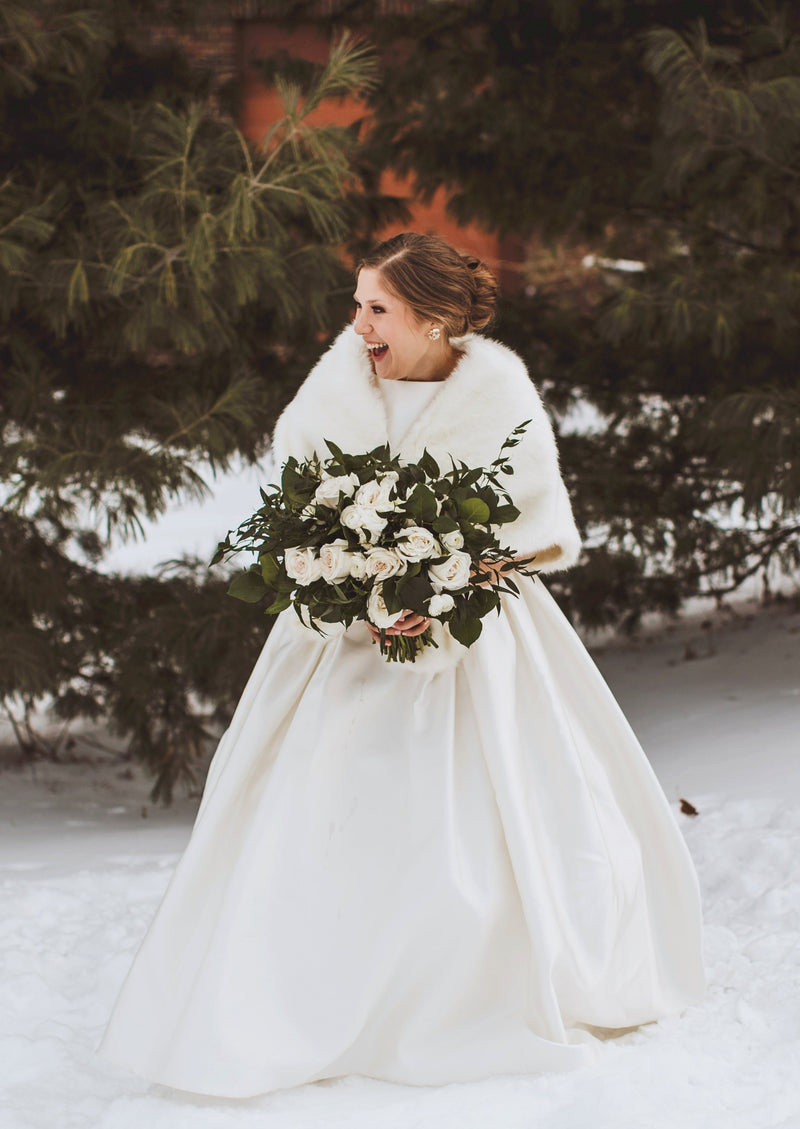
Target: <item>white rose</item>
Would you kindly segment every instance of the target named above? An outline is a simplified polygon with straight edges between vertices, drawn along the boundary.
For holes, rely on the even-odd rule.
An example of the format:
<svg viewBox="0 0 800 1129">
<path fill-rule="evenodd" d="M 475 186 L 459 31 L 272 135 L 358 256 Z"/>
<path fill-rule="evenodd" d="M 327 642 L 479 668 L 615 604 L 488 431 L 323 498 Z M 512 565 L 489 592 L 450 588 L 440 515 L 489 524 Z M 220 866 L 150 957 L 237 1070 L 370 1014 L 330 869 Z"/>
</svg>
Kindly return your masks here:
<svg viewBox="0 0 800 1129">
<path fill-rule="evenodd" d="M 347 496 L 351 496 L 359 485 L 359 479 L 357 473 L 351 473 L 344 476 L 334 476 L 334 480 L 338 482 L 341 492 Z"/>
<path fill-rule="evenodd" d="M 366 552 L 366 574 L 381 580 L 406 572 L 408 567 L 407 562 L 398 552 L 390 548 L 376 547 Z"/>
<path fill-rule="evenodd" d="M 414 562 L 441 555 L 441 549 L 434 535 L 427 529 L 415 525 L 406 526 L 401 532 L 394 535 L 397 540 L 397 551 L 407 560 Z"/>
<path fill-rule="evenodd" d="M 361 580 L 365 579 L 367 574 L 366 567 L 366 558 L 363 553 L 357 552 L 352 552 L 348 554 L 349 560 L 350 576 L 357 580 Z"/>
<path fill-rule="evenodd" d="M 312 548 L 301 548 L 288 548 L 285 552 L 284 561 L 287 574 L 301 585 L 307 585 L 320 578 L 322 574 L 320 561 Z"/>
<path fill-rule="evenodd" d="M 375 540 L 377 535 L 386 527 L 387 520 L 379 515 L 374 509 L 357 504 L 353 504 L 346 507 L 341 513 L 340 520 L 345 527 L 355 530 L 359 535 L 359 539 L 362 544 L 369 543 Z"/>
<path fill-rule="evenodd" d="M 359 480 L 356 474 L 352 474 L 345 476 L 332 476 L 324 473 L 321 481 L 314 494 L 314 502 L 323 505 L 333 508 L 338 504 L 341 496 L 350 497 L 358 485 Z"/>
<path fill-rule="evenodd" d="M 392 627 L 396 621 L 402 617 L 403 613 L 402 609 L 395 613 L 389 613 L 382 595 L 382 586 L 379 582 L 373 586 L 367 600 L 367 619 L 378 629 Z"/>
<path fill-rule="evenodd" d="M 379 480 L 372 480 L 360 486 L 356 492 L 354 500 L 357 505 L 377 510 L 396 509 L 396 504 L 390 500 L 390 495 L 399 478 L 397 472 L 389 472 Z"/>
<path fill-rule="evenodd" d="M 354 501 L 356 505 L 373 508 L 380 495 L 380 483 L 376 480 L 370 480 L 359 487 L 355 494 Z"/>
<path fill-rule="evenodd" d="M 447 593 L 443 594 L 435 594 L 428 600 L 428 612 L 431 617 L 437 617 L 451 611 L 455 607 L 455 602 L 452 596 Z"/>
<path fill-rule="evenodd" d="M 350 566 L 348 544 L 344 539 L 338 539 L 321 547 L 319 556 L 321 567 L 322 578 L 328 583 L 338 583 L 350 577 Z"/>
<path fill-rule="evenodd" d="M 471 559 L 468 553 L 462 552 L 455 552 L 444 561 L 438 564 L 431 565 L 428 570 L 428 574 L 436 591 L 440 592 L 444 589 L 456 590 L 465 587 L 469 583 L 471 568 Z"/>
<path fill-rule="evenodd" d="M 440 534 L 440 540 L 443 547 L 447 552 L 451 553 L 461 549 L 464 544 L 464 539 L 462 534 L 458 529 L 451 532 Z"/>
</svg>

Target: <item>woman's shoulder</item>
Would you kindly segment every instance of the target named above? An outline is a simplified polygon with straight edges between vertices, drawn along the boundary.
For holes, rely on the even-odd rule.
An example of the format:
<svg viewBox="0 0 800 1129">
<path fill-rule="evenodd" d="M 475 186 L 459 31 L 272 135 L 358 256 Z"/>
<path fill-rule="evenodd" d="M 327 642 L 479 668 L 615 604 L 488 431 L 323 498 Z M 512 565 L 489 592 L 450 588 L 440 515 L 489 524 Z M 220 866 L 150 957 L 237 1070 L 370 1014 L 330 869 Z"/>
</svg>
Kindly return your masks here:
<svg viewBox="0 0 800 1129">
<path fill-rule="evenodd" d="M 502 342 L 479 334 L 472 334 L 453 343 L 462 353 L 462 358 L 454 372 L 463 391 L 475 397 L 476 404 L 488 405 L 500 401 L 512 401 L 518 405 L 528 404 L 530 411 L 536 413 L 543 408 L 540 395 L 522 357 Z"/>
<path fill-rule="evenodd" d="M 493 360 L 495 364 L 507 365 L 513 368 L 527 371 L 523 359 L 513 350 L 502 342 L 484 334 L 474 333 L 461 338 L 453 339 L 453 347 L 462 349 L 472 356 Z"/>
<path fill-rule="evenodd" d="M 504 379 L 517 385 L 534 385 L 527 367 L 522 357 L 507 345 L 493 338 L 480 334 L 472 334 L 453 341 L 454 347 L 463 354 L 462 364 L 466 361 L 466 366 L 476 372 L 490 373 L 495 379 Z"/>
</svg>

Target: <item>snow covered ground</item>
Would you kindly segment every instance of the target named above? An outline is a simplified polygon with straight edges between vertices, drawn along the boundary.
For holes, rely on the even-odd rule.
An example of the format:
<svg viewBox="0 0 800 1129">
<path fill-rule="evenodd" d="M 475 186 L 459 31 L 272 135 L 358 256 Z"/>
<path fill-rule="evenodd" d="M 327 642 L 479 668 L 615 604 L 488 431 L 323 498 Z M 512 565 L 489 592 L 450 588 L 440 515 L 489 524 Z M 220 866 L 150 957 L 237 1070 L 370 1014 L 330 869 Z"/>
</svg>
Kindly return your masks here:
<svg viewBox="0 0 800 1129">
<path fill-rule="evenodd" d="M 559 1076 L 506 1077 L 465 1085 L 418 1089 L 353 1077 L 242 1101 L 186 1096 L 137 1080 L 97 1059 L 93 1054 L 119 985 L 189 833 L 197 798 L 182 799 L 168 812 L 148 804 L 146 783 L 121 760 L 107 756 L 90 763 L 22 770 L 6 764 L 0 783 L 0 1129 L 419 1129 L 800 1129 L 800 721 L 800 608 L 791 602 L 761 610 L 742 605 L 709 630 L 693 619 L 635 644 L 608 644 L 595 656 L 647 749 L 695 858 L 705 898 L 708 992 L 703 1004 L 678 1017 L 607 1042 L 597 1063 L 580 1073 Z M 679 813 L 678 798 L 688 799 L 700 812 L 695 818 Z"/>
</svg>

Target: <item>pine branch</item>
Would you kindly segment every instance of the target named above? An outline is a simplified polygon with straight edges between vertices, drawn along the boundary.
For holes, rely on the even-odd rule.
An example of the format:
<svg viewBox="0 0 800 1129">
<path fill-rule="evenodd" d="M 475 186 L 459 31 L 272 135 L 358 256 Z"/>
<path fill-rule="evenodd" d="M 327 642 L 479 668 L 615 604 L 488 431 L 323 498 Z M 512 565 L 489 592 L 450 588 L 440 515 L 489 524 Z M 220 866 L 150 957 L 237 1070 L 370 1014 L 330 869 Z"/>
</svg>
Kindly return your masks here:
<svg viewBox="0 0 800 1129">
<path fill-rule="evenodd" d="M 722 571 L 719 566 L 711 567 L 698 574 L 710 582 L 702 590 L 702 594 L 720 598 L 738 591 L 749 578 L 764 570 L 768 565 L 780 552 L 782 548 L 795 542 L 800 535 L 800 524 L 779 529 L 764 539 L 758 547 L 749 553 L 744 564 L 729 565 L 726 570 L 732 578 L 726 582 L 713 582 L 713 578 Z"/>
</svg>

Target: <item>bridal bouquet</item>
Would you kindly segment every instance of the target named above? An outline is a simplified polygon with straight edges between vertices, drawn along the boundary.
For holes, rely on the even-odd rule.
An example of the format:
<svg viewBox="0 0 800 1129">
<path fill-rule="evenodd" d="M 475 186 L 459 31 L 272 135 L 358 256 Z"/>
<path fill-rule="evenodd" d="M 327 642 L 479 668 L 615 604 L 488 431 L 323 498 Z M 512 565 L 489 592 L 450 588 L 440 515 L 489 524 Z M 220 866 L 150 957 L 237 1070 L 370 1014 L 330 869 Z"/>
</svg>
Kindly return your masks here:
<svg viewBox="0 0 800 1129">
<path fill-rule="evenodd" d="M 499 530 L 520 516 L 498 475 L 513 473 L 507 456 L 527 427 L 527 420 L 506 439 L 496 460 L 487 468 L 473 468 L 451 459 L 451 468 L 444 472 L 427 450 L 416 464 L 401 462 L 386 445 L 360 455 L 346 454 L 328 439 L 329 458 L 289 459 L 283 467 L 280 485 L 261 490 L 263 505 L 218 546 L 212 565 L 243 550 L 255 552 L 258 560 L 232 581 L 228 594 L 252 603 L 268 598 L 267 614 L 277 614 L 292 606 L 304 624 L 324 633 L 324 625 L 366 620 L 380 630 L 380 649 L 389 661 L 413 661 L 425 645 L 436 645 L 430 630 L 417 637 L 384 634 L 408 610 L 445 624 L 455 639 L 468 648 L 480 636 L 483 617 L 500 606 L 500 592 L 519 592 L 509 573 L 514 570 L 530 575 L 531 560 L 512 560 L 515 551 L 501 543 Z"/>
</svg>

